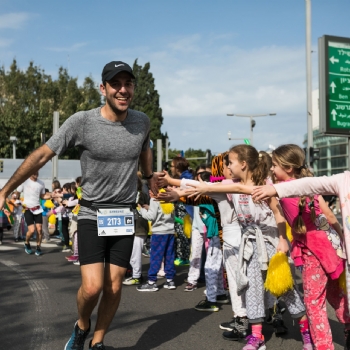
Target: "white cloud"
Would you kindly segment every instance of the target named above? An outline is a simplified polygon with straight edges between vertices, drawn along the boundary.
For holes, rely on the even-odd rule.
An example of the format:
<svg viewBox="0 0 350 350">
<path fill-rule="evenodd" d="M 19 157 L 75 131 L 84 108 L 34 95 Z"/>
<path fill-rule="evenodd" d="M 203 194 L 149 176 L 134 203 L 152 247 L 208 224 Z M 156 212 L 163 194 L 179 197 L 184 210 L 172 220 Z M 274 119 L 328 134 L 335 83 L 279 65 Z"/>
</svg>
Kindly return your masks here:
<svg viewBox="0 0 350 350">
<path fill-rule="evenodd" d="M 30 19 L 32 15 L 28 13 L 24 12 L 19 12 L 17 13 L 11 13 L 0 15 L 0 29 L 18 29 L 22 28 L 25 23 Z"/>
</svg>

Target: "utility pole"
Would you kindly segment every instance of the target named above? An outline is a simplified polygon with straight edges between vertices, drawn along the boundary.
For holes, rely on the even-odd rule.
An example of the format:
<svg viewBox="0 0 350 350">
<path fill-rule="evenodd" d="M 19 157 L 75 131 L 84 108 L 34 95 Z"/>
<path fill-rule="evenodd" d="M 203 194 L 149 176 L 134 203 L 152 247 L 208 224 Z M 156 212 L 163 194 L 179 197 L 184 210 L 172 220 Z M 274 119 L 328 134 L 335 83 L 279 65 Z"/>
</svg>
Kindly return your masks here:
<svg viewBox="0 0 350 350">
<path fill-rule="evenodd" d="M 58 178 L 58 157 L 57 155 L 52 158 L 52 182 Z M 55 111 L 53 114 L 53 135 L 58 131 L 59 127 L 59 112 Z"/>
<path fill-rule="evenodd" d="M 310 148 L 313 147 L 313 133 L 312 116 L 313 118 L 312 109 L 312 73 L 311 56 L 312 52 L 311 43 L 311 0 L 305 0 L 306 10 L 306 71 L 307 101 L 307 158 L 307 162 L 310 167 L 311 165 L 311 161 Z"/>
</svg>

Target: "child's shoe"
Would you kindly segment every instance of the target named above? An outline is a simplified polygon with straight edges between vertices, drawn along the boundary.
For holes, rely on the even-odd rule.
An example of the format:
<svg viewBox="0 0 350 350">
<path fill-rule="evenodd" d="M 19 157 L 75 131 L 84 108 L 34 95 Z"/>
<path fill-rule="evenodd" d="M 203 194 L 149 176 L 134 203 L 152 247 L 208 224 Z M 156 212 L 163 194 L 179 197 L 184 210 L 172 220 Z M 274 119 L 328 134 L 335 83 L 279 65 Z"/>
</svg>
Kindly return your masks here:
<svg viewBox="0 0 350 350">
<path fill-rule="evenodd" d="M 252 335 L 248 335 L 250 336 L 246 337 L 247 342 L 245 346 L 244 346 L 242 350 L 265 350 L 266 348 L 265 342 L 264 341 L 264 337 L 260 338 L 256 337 Z"/>
<path fill-rule="evenodd" d="M 310 333 L 307 329 L 307 331 L 301 333 L 303 341 L 303 350 L 312 350 L 313 348 L 313 346 Z M 345 349 L 347 349 L 346 347 Z"/>
</svg>

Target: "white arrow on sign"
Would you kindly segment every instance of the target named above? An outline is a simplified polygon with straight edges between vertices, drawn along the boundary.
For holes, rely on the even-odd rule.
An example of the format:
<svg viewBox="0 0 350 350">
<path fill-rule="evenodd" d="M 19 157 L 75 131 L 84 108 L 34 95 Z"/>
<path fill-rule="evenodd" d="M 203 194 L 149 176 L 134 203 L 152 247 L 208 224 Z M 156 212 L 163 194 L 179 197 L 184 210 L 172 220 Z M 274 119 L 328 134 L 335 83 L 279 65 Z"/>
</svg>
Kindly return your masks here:
<svg viewBox="0 0 350 350">
<path fill-rule="evenodd" d="M 336 61 L 338 64 L 339 60 L 339 59 L 334 58 L 334 57 L 333 55 L 330 59 L 330 60 L 333 65 Z"/>
<path fill-rule="evenodd" d="M 331 113 L 333 117 L 333 121 L 336 121 L 336 117 L 337 113 L 334 109 L 331 111 Z"/>
<path fill-rule="evenodd" d="M 330 85 L 330 86 L 332 90 L 332 92 L 333 94 L 336 87 L 335 83 L 333 81 Z"/>
</svg>

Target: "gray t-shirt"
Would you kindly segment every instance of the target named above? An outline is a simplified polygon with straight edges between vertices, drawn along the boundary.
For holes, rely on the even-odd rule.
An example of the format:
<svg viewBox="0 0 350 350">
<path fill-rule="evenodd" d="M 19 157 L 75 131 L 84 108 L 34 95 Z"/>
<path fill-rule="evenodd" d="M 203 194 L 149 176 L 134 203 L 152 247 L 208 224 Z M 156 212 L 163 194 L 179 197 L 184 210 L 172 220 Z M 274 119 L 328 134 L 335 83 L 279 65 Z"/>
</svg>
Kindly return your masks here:
<svg viewBox="0 0 350 350">
<path fill-rule="evenodd" d="M 135 202 L 137 193 L 137 173 L 138 161 L 141 151 L 146 151 L 149 147 L 150 120 L 144 113 L 129 109 L 126 119 L 121 122 L 113 122 L 106 119 L 101 115 L 101 107 L 87 111 L 78 112 L 67 119 L 55 135 L 50 138 L 46 144 L 50 149 L 58 155 L 63 154 L 65 150 L 76 146 L 79 148 L 82 177 L 81 186 L 83 190 L 83 198 L 89 201 L 100 202 L 127 203 Z M 96 212 L 85 207 L 81 207 L 79 214 L 79 219 L 96 219 Z"/>
</svg>

